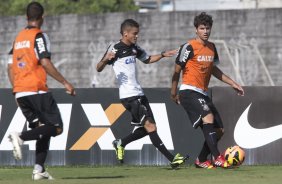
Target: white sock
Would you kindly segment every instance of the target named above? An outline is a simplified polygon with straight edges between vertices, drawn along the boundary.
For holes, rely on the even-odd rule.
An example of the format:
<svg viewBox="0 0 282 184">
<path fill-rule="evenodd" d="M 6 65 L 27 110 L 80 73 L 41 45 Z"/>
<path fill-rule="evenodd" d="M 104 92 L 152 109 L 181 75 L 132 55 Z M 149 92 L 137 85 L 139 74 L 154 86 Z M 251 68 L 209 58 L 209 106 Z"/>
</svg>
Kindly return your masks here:
<svg viewBox="0 0 282 184">
<path fill-rule="evenodd" d="M 37 164 L 34 165 L 34 170 L 36 170 L 40 172 L 40 174 L 43 170 L 43 167 L 41 165 Z"/>
</svg>

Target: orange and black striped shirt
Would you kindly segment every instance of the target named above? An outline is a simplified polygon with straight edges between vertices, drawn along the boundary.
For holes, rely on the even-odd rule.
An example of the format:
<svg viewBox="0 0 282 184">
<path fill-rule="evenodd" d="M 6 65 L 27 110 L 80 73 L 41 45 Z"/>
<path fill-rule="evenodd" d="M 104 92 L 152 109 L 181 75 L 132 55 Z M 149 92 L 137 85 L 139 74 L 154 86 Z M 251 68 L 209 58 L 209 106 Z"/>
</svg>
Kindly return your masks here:
<svg viewBox="0 0 282 184">
<path fill-rule="evenodd" d="M 194 39 L 189 41 L 188 43 L 183 44 L 180 48 L 175 62 L 182 67 L 183 71 L 182 76 L 182 84 L 189 86 L 194 87 L 205 92 L 207 91 L 212 72 L 213 66 L 214 64 L 219 62 L 217 51 L 213 42 L 209 42 L 205 45 Z"/>
<path fill-rule="evenodd" d="M 20 32 L 17 36 L 14 42 L 12 52 L 13 56 L 12 67 L 12 73 L 14 77 L 14 84 L 13 91 L 14 93 L 21 92 L 28 92 L 47 91 L 48 89 L 46 82 L 46 73 L 44 69 L 40 63 L 40 59 L 45 58 L 50 58 L 51 56 L 47 49 L 45 37 L 40 29 L 32 27 L 28 27 Z"/>
</svg>

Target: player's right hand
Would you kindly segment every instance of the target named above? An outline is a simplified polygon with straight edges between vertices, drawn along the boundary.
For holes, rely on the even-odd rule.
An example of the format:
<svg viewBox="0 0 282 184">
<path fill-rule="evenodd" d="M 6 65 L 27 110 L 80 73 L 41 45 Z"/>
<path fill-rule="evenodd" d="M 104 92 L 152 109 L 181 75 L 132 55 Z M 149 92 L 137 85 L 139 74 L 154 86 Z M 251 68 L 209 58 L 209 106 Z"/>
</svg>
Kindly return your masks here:
<svg viewBox="0 0 282 184">
<path fill-rule="evenodd" d="M 108 62 L 115 58 L 115 53 L 113 52 L 108 52 L 105 56 L 103 60 L 104 60 Z"/>
<path fill-rule="evenodd" d="M 171 99 L 177 104 L 179 105 L 180 104 L 179 95 L 171 95 Z"/>
</svg>

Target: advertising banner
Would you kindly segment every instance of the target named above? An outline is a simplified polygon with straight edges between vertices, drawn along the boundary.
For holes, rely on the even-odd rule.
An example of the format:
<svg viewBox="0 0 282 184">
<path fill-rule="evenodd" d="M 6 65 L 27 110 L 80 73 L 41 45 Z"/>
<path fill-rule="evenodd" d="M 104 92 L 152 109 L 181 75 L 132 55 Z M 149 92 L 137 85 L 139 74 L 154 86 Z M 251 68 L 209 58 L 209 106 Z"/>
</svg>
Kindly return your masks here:
<svg viewBox="0 0 282 184">
<path fill-rule="evenodd" d="M 251 165 L 256 164 L 282 164 L 282 126 L 281 122 L 282 114 L 282 100 L 281 95 L 282 91 L 282 87 L 278 86 L 276 87 L 244 87 L 245 93 L 243 97 L 236 95 L 236 92 L 232 88 L 226 87 L 212 87 L 212 99 L 220 114 L 225 126 L 225 134 L 220 143 L 220 148 L 222 149 L 235 144 L 241 146 L 246 151 L 246 157 L 245 164 Z"/>
<path fill-rule="evenodd" d="M 88 89 L 77 89 L 77 96 L 73 97 L 67 95 L 63 89 L 50 89 L 59 106 L 64 124 L 64 133 L 51 139 L 50 146 L 50 152 L 48 156 L 47 163 L 51 165 L 86 164 L 95 165 L 99 164 L 106 165 L 111 165 L 116 164 L 115 152 L 111 142 L 118 138 L 123 138 L 132 132 L 134 128 L 131 124 L 131 115 L 124 108 L 121 104 L 118 97 L 118 89 L 107 88 L 105 89 L 92 88 Z M 157 124 L 159 136 L 168 149 L 174 154 L 179 152 L 184 155 L 188 154 L 192 157 L 196 157 L 200 148 L 199 142 L 204 141 L 201 132 L 193 130 L 190 125 L 189 120 L 182 107 L 175 104 L 170 100 L 170 96 L 169 89 L 145 89 L 145 93 L 149 100 Z M 28 126 L 25 119 L 20 110 L 16 105 L 14 98 L 10 89 L 0 89 L 0 98 L 0 161 L 1 165 L 33 165 L 34 159 L 35 141 L 26 141 L 23 146 L 23 159 L 20 161 L 15 161 L 12 155 L 12 146 L 8 139 L 9 133 L 15 131 L 20 132 L 27 129 Z M 169 163 L 165 157 L 153 146 L 148 136 L 127 145 L 125 149 L 125 163 L 139 165 L 165 165 Z"/>
<path fill-rule="evenodd" d="M 47 160 L 47 165 L 113 165 L 117 163 L 112 141 L 116 139 L 125 137 L 133 131 L 134 127 L 130 125 L 131 119 L 130 113 L 125 110 L 118 98 L 118 89 L 108 88 L 91 88 L 87 89 L 77 89 L 77 96 L 73 97 L 67 95 L 63 89 L 50 89 L 58 104 L 64 124 L 64 130 L 62 134 L 51 139 L 50 150 Z M 243 147 L 246 153 L 246 159 L 244 163 L 248 165 L 257 164 L 282 164 L 282 158 L 282 130 L 280 122 L 282 103 L 280 96 L 282 87 L 245 87 L 245 97 L 237 96 L 233 89 L 229 87 L 215 87 L 210 90 L 210 95 L 222 118 L 225 128 L 225 133 L 219 144 L 220 151 L 224 151 L 228 146 L 237 145 Z M 200 129 L 193 129 L 189 119 L 183 108 L 170 100 L 170 89 L 152 88 L 154 89 L 145 89 L 145 93 L 149 100 L 156 122 L 159 135 L 165 145 L 173 154 L 179 153 L 183 155 L 190 154 L 190 159 L 187 163 L 193 164 L 202 146 L 204 139 Z M 29 128 L 20 110 L 16 105 L 14 97 L 10 89 L 0 89 L 0 165 L 34 165 L 34 159 L 35 141 L 26 141 L 22 147 L 23 153 L 23 160 L 17 161 L 12 157 L 12 145 L 8 139 L 9 133 L 15 131 L 20 132 Z M 152 144 L 148 136 L 126 145 L 124 163 L 136 165 L 168 165 L 168 161 Z"/>
</svg>

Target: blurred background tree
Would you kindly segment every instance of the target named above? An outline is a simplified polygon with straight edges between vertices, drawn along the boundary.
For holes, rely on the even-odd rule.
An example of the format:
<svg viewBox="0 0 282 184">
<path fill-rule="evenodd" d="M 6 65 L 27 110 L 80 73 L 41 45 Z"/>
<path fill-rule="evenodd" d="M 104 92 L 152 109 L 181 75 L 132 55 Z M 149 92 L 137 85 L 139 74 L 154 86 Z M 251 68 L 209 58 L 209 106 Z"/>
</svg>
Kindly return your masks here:
<svg viewBox="0 0 282 184">
<path fill-rule="evenodd" d="M 36 0 L 44 6 L 46 15 L 72 14 L 85 14 L 96 13 L 117 12 L 123 12 L 138 11 L 139 8 L 135 4 L 133 0 Z M 4 16 L 17 15 L 25 15 L 26 7 L 28 3 L 33 2 L 30 0 L 0 0 L 0 15 Z"/>
</svg>

